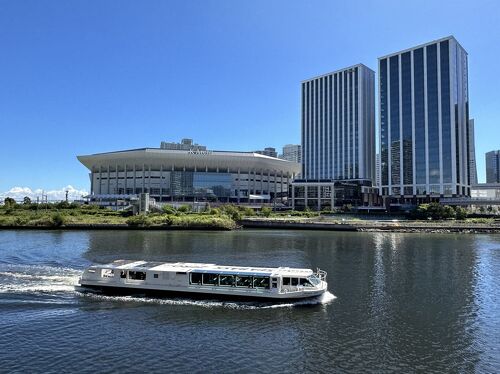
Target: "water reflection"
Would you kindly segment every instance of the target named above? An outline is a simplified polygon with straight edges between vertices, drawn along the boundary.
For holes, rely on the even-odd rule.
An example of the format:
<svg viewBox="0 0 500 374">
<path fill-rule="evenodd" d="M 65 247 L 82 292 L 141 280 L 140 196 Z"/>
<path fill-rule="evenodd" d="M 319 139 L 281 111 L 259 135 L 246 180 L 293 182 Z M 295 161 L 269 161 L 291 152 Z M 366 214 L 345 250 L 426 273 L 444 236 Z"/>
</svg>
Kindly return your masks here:
<svg viewBox="0 0 500 374">
<path fill-rule="evenodd" d="M 149 231 L 41 232 L 0 232 L 0 313 L 9 317 L 1 326 L 9 345 L 0 348 L 0 360 L 4 369 L 14 369 L 19 355 L 29 355 L 48 341 L 55 360 L 68 370 L 84 361 L 89 369 L 100 370 L 93 361 L 75 353 L 82 344 L 92 346 L 98 352 L 105 352 L 114 372 L 132 364 L 139 370 L 164 368 L 156 358 L 163 357 L 174 371 L 191 371 L 202 366 L 207 370 L 228 371 L 238 370 L 317 371 L 416 371 L 498 372 L 500 368 L 497 338 L 500 334 L 500 237 L 492 235 L 440 235 L 247 230 L 230 232 Z M 185 302 L 82 297 L 69 290 L 69 282 L 81 268 L 92 262 L 105 263 L 119 258 L 156 261 L 187 261 L 264 266 L 321 267 L 327 271 L 330 291 L 338 297 L 330 304 L 279 308 L 230 307 L 216 304 L 207 305 Z M 45 354 L 34 354 L 29 361 L 31 369 L 50 368 Z M 54 334 L 61 328 L 65 327 L 63 335 Z M 110 346 L 109 335 L 116 338 Z M 31 336 L 28 342 L 19 336 Z"/>
</svg>

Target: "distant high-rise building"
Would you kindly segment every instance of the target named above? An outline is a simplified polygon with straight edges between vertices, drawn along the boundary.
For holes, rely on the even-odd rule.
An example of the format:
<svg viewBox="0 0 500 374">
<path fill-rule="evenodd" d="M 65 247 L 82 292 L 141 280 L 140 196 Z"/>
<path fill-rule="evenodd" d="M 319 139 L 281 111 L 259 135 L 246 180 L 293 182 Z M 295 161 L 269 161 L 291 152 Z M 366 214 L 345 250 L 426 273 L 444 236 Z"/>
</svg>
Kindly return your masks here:
<svg viewBox="0 0 500 374">
<path fill-rule="evenodd" d="M 485 153 L 486 162 L 486 183 L 500 183 L 500 150 L 496 150 Z"/>
<path fill-rule="evenodd" d="M 470 119 L 469 122 L 469 159 L 470 181 L 470 185 L 474 185 L 478 184 L 477 175 L 477 171 L 475 151 L 475 136 L 474 119 Z"/>
<path fill-rule="evenodd" d="M 300 179 L 296 179 L 292 185 L 292 207 L 303 208 L 307 207 L 316 210 L 331 209 L 346 204 L 372 206 L 376 197 L 375 190 L 372 186 L 375 181 L 375 100 L 374 71 L 362 64 L 356 65 L 303 81 L 301 85 L 302 97 L 301 123 L 302 129 L 302 171 Z"/>
<path fill-rule="evenodd" d="M 300 163 L 302 162 L 302 149 L 301 145 L 288 144 L 283 147 L 282 153 L 283 154 L 279 157 L 285 160 L 292 161 Z"/>
<path fill-rule="evenodd" d="M 255 153 L 265 155 L 271 157 L 277 158 L 278 155 L 275 148 L 271 147 L 267 147 L 263 149 L 265 150 L 259 150 L 255 151 Z"/>
<path fill-rule="evenodd" d="M 375 135 L 374 100 L 374 72 L 363 64 L 360 64 L 340 70 L 302 82 L 302 133 L 303 167 L 302 177 L 306 180 L 369 180 L 373 182 L 375 178 Z"/>
<path fill-rule="evenodd" d="M 200 145 L 195 143 L 194 144 L 192 139 L 191 139 L 186 138 L 182 139 L 180 143 L 162 141 L 159 149 L 174 150 L 181 150 L 202 151 L 206 151 L 206 146 Z"/>
<path fill-rule="evenodd" d="M 399 52 L 387 55 L 379 58 L 379 93 L 381 172 L 381 194 L 396 199 L 401 203 L 419 201 L 428 201 L 431 196 L 470 196 L 469 129 L 468 68 L 468 58 L 467 53 L 452 35 L 451 36 Z"/>
</svg>

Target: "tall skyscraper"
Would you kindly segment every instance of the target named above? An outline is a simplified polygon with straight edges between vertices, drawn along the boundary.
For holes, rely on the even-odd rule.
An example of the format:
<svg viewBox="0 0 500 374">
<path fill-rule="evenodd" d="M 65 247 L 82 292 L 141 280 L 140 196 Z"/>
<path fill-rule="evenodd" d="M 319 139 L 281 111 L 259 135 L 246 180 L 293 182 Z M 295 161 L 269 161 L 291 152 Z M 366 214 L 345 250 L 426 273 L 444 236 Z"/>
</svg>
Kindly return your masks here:
<svg viewBox="0 0 500 374">
<path fill-rule="evenodd" d="M 475 136 L 474 119 L 470 119 L 469 122 L 469 159 L 470 181 L 470 185 L 478 185 L 477 175 L 477 171 L 475 151 Z"/>
<path fill-rule="evenodd" d="M 371 206 L 377 202 L 376 189 L 371 186 L 375 183 L 375 101 L 374 72 L 363 64 L 359 64 L 314 78 L 302 82 L 302 122 L 302 170 L 301 177 L 292 183 L 292 207 L 326 210 L 348 204 L 359 206 Z"/>
<path fill-rule="evenodd" d="M 286 144 L 288 145 L 283 146 L 281 158 L 285 160 L 301 163 L 302 161 L 302 149 L 301 145 L 290 144 Z"/>
<path fill-rule="evenodd" d="M 359 64 L 354 66 L 314 78 L 302 82 L 302 132 L 303 166 L 302 176 L 306 181 L 333 180 L 366 180 L 375 181 L 375 132 L 374 97 L 374 71 L 363 65 Z"/>
<path fill-rule="evenodd" d="M 486 162 L 486 183 L 500 183 L 500 150 L 496 150 L 485 153 Z"/>
<path fill-rule="evenodd" d="M 467 53 L 452 35 L 451 36 L 379 58 L 379 93 L 381 168 L 381 191 L 384 196 L 389 196 L 403 203 L 427 202 L 431 196 L 470 196 L 469 131 L 468 67 Z"/>
</svg>

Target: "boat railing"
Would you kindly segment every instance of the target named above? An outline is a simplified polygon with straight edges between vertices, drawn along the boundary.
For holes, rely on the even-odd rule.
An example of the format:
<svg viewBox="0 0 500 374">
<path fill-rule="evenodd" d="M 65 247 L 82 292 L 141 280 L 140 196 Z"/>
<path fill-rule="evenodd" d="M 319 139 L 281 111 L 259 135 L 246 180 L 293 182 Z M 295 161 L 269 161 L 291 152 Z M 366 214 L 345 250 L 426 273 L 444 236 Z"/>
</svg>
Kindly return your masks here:
<svg viewBox="0 0 500 374">
<path fill-rule="evenodd" d="M 316 277 L 322 281 L 326 281 L 327 273 L 326 271 L 322 270 L 319 268 L 317 268 L 315 275 Z"/>
</svg>

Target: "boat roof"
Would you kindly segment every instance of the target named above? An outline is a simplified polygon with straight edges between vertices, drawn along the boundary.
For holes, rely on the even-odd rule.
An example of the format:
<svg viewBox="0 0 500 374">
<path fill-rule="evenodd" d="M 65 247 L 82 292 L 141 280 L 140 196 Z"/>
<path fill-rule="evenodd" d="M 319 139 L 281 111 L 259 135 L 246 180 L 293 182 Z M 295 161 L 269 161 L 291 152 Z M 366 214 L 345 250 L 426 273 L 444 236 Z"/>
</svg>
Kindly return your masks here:
<svg viewBox="0 0 500 374">
<path fill-rule="evenodd" d="M 265 267 L 226 266 L 222 265 L 203 263 L 190 263 L 182 262 L 170 263 L 142 261 L 124 260 L 117 260 L 111 263 L 100 265 L 93 265 L 92 267 L 133 270 L 142 271 L 146 270 L 164 272 L 181 272 L 212 273 L 224 274 L 245 275 L 274 276 L 282 275 L 287 276 L 308 276 L 314 272 L 310 269 L 305 269 L 285 267 L 276 267 L 278 268 Z"/>
</svg>

